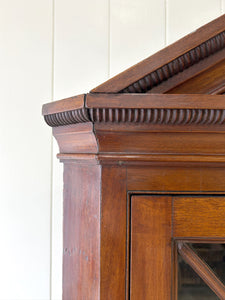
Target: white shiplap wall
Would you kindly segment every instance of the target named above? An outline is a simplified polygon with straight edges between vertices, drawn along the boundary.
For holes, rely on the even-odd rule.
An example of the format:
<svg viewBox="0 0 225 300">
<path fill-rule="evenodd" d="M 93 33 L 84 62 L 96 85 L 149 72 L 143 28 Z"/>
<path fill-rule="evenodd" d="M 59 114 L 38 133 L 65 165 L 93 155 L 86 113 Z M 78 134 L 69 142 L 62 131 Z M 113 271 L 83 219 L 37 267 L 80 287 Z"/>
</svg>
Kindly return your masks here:
<svg viewBox="0 0 225 300">
<path fill-rule="evenodd" d="M 220 15 L 225 11 L 225 0 L 82 0 L 0 0 L 0 76 L 1 82 L 0 89 L 2 114 L 0 120 L 0 152 L 1 156 L 0 183 L 1 202 L 0 219 L 0 230 L 2 245 L 0 252 L 1 269 L 0 274 L 0 299 L 24 299 L 61 299 L 62 254 L 62 166 L 55 157 L 58 150 L 56 143 L 52 143 L 50 130 L 44 123 L 40 113 L 42 103 L 67 97 L 88 91 L 112 76 L 152 54 L 161 48 Z"/>
<path fill-rule="evenodd" d="M 154 53 L 161 49 L 165 44 L 165 37 L 166 25 L 165 12 L 166 2 L 163 0 L 152 1 L 146 0 L 136 1 L 138 0 L 111 0 L 110 5 L 110 29 L 109 34 L 110 46 L 109 50 L 110 68 L 110 76 L 113 76 Z"/>
<path fill-rule="evenodd" d="M 52 1 L 40 0 L 0 0 L 0 96 L 1 106 L 0 129 L 0 155 L 1 159 L 0 178 L 0 234 L 1 238 L 0 257 L 0 299 L 18 300 L 49 299 L 50 295 L 50 221 L 51 157 L 51 131 L 43 122 L 41 115 L 41 105 L 51 98 L 52 72 Z"/>
<path fill-rule="evenodd" d="M 167 0 L 167 43 L 169 44 L 173 42 L 187 34 L 193 31 L 197 28 L 219 16 L 222 14 L 222 4 L 221 0 L 187 0 L 189 1 L 183 0 Z"/>
</svg>

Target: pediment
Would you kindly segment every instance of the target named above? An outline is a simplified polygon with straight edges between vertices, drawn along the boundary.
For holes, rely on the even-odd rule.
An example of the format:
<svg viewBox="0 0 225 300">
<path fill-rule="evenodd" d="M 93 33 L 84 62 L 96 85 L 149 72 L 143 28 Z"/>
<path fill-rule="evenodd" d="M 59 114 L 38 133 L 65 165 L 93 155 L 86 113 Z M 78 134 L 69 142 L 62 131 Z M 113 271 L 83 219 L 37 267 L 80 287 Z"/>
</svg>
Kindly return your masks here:
<svg viewBox="0 0 225 300">
<path fill-rule="evenodd" d="M 217 19 L 118 75 L 92 90 L 88 93 L 45 104 L 42 111 L 46 123 L 53 128 L 53 134 L 59 144 L 60 152 L 59 156 L 62 161 L 71 160 L 84 164 L 87 160 L 92 163 L 106 164 L 134 164 L 138 162 L 144 165 L 148 164 L 162 166 L 170 166 L 186 164 L 190 166 L 200 164 L 218 166 L 224 165 L 225 145 L 225 51 L 225 14 Z"/>
<path fill-rule="evenodd" d="M 91 92 L 43 105 L 43 115 L 48 125 L 55 127 L 80 123 L 105 124 L 117 124 L 118 126 L 136 125 L 150 126 L 152 130 L 176 130 L 195 130 L 203 130 L 225 131 L 225 85 L 225 14 L 215 20 L 202 27 L 171 45 L 123 72 L 90 91 Z"/>
<path fill-rule="evenodd" d="M 91 93 L 158 93 L 163 94 L 167 93 L 176 94 L 223 94 L 225 91 L 225 14 L 181 39 L 144 60 L 121 73 L 95 88 L 91 90 Z"/>
</svg>

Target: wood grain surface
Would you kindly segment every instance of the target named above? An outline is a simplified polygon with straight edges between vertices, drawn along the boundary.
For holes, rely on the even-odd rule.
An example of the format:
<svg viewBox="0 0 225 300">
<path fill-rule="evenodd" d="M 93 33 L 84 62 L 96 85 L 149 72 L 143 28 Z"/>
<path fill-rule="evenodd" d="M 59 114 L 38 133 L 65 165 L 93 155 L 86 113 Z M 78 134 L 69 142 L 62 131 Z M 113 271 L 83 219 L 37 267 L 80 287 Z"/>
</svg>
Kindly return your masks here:
<svg viewBox="0 0 225 300">
<path fill-rule="evenodd" d="M 79 95 L 61 100 L 52 102 L 50 103 L 44 104 L 42 110 L 42 114 L 45 115 L 67 111 L 73 110 L 75 109 L 79 109 L 83 107 L 84 107 L 84 100 L 85 94 L 80 94 L 82 95 Z"/>
<path fill-rule="evenodd" d="M 92 93 L 87 94 L 86 103 L 86 108 L 160 108 L 189 109 L 193 108 L 198 109 L 225 109 L 225 95 L 218 95 L 215 97 L 214 95 L 198 94 L 191 94 L 187 92 L 183 94 L 137 94 L 133 93 L 129 94 L 90 94 Z M 217 76 L 221 77 L 221 74 Z"/>
<path fill-rule="evenodd" d="M 197 197 L 188 197 L 180 197 L 174 198 L 173 203 L 173 236 L 177 238 L 178 237 L 194 237 L 221 238 L 225 238 L 225 197 Z"/>
<path fill-rule="evenodd" d="M 127 170 L 127 174 L 128 178 L 127 185 L 128 190 L 133 191 L 152 191 L 171 192 L 175 191 L 180 192 L 191 192 L 204 193 L 209 192 L 213 193 L 225 191 L 225 170 L 223 166 L 223 168 L 203 167 L 199 166 L 195 167 L 191 167 L 186 165 L 186 167 L 171 167 L 173 166 L 165 167 L 134 167 L 130 166 Z"/>
<path fill-rule="evenodd" d="M 156 197 L 152 196 L 133 196 L 131 200 L 131 260 L 130 264 L 131 268 L 131 283 L 130 292 L 131 300 L 137 300 L 141 299 L 146 300 L 167 300 L 171 299 L 171 269 L 172 265 L 171 258 L 171 241 L 172 227 L 171 223 L 172 205 L 171 206 L 172 198 L 163 196 Z"/>
<path fill-rule="evenodd" d="M 85 165 L 80 166 L 78 165 L 65 163 L 64 168 L 64 207 L 63 230 L 63 299 L 72 299 L 99 300 L 100 294 L 100 204 L 100 191 L 101 169 L 98 165 L 93 166 Z"/>
<path fill-rule="evenodd" d="M 101 268 L 100 266 L 101 276 L 100 299 L 124 299 L 125 295 L 126 283 L 126 217 L 127 219 L 126 210 L 127 206 L 126 185 L 126 168 L 117 167 L 103 166 L 102 169 L 101 198 Z"/>
</svg>

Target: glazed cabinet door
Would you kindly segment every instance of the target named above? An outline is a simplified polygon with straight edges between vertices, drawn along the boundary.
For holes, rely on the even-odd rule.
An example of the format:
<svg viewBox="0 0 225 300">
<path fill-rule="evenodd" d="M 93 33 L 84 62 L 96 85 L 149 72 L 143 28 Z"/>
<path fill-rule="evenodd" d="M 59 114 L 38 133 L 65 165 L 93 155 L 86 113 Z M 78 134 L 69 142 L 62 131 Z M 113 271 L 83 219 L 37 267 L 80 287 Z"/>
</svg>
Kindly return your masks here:
<svg viewBox="0 0 225 300">
<path fill-rule="evenodd" d="M 170 299 L 181 300 L 203 300 L 225 299 L 225 197 L 217 196 L 145 196 L 132 196 L 131 201 L 130 236 L 130 300 L 137 300 L 141 299 L 146 300 L 155 299 L 162 300 Z"/>
</svg>

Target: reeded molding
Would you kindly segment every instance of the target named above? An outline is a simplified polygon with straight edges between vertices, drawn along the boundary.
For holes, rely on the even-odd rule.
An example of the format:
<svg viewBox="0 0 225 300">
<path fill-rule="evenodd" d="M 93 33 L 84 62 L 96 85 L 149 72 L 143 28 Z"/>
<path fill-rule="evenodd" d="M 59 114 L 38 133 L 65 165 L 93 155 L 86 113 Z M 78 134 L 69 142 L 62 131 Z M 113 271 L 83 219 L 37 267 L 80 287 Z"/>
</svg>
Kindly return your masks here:
<svg viewBox="0 0 225 300">
<path fill-rule="evenodd" d="M 124 122 L 138 123 L 159 124 L 182 125 L 189 124 L 223 124 L 225 120 L 225 110 L 201 109 L 106 109 L 90 109 L 90 117 L 92 122 L 117 122 L 115 123 Z"/>
<path fill-rule="evenodd" d="M 92 122 L 93 123 L 132 123 L 162 125 L 207 125 L 220 125 L 225 123 L 225 96 L 221 95 L 184 95 L 134 94 L 112 94 L 108 95 L 88 94 L 79 96 L 79 106 L 76 106 L 77 102 L 73 99 L 65 99 L 58 102 L 54 102 L 43 107 L 43 114 L 46 122 L 49 126 L 54 127 L 63 126 L 72 124 Z"/>
<path fill-rule="evenodd" d="M 152 109 L 124 109 L 98 108 L 96 109 L 83 109 L 75 110 L 48 115 L 44 116 L 45 120 L 48 125 L 52 127 L 61 126 L 79 123 L 90 122 L 96 123 L 96 122 L 135 123 L 160 124 L 176 125 L 197 124 L 224 124 L 225 120 L 225 110 L 221 109 Z"/>
<path fill-rule="evenodd" d="M 44 115 L 45 122 L 50 126 L 53 127 L 66 125 L 80 123 L 89 122 L 91 121 L 89 116 L 88 109 L 84 108 L 80 108 L 82 109 L 78 109 L 67 111 L 62 112 L 46 115 Z"/>
</svg>

